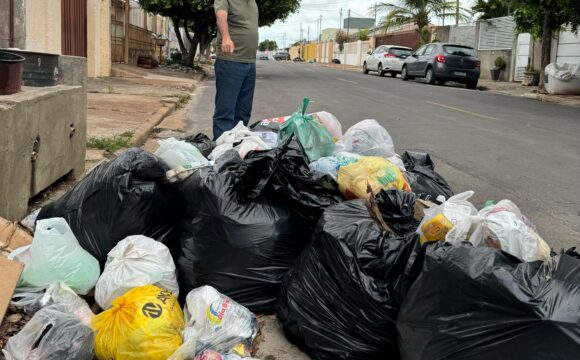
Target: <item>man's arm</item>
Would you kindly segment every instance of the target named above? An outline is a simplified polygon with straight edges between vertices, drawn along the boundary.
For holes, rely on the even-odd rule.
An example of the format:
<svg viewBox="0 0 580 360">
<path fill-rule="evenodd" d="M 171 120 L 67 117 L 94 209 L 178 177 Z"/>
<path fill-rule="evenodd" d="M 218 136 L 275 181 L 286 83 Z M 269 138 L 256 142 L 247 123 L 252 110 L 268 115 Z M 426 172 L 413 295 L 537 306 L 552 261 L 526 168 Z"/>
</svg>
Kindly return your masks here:
<svg viewBox="0 0 580 360">
<path fill-rule="evenodd" d="M 234 52 L 235 47 L 233 42 L 230 36 L 227 19 L 228 17 L 228 12 L 223 9 L 219 9 L 216 13 L 218 29 L 222 37 L 222 41 L 221 48 L 223 54 L 230 54 Z"/>
</svg>

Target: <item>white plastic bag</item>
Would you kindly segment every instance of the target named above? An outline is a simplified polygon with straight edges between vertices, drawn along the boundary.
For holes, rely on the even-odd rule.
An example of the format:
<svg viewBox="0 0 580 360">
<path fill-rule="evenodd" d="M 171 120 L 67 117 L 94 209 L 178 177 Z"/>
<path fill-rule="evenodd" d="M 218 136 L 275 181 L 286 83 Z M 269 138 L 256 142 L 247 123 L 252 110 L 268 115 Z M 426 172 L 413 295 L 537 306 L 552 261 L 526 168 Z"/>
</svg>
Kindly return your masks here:
<svg viewBox="0 0 580 360">
<path fill-rule="evenodd" d="M 474 194 L 474 191 L 469 191 L 453 196 L 440 205 L 430 209 L 425 209 L 425 215 L 418 228 L 417 232 L 420 236 L 421 243 L 446 240 L 446 236 L 455 226 L 471 216 L 477 215 L 477 210 L 473 204 L 468 201 Z"/>
<path fill-rule="evenodd" d="M 242 357 L 250 355 L 252 343 L 257 334 L 258 328 L 258 323 L 254 314 L 244 307 L 209 286 L 204 286 L 193 290 L 187 295 L 185 311 L 186 327 L 183 333 L 184 343 L 182 347 L 176 351 L 170 359 L 194 359 L 197 355 L 209 350 L 224 354 L 235 352 Z"/>
<path fill-rule="evenodd" d="M 265 143 L 260 136 L 250 130 L 240 121 L 232 130 L 224 132 L 216 141 L 216 147 L 209 156 L 209 160 L 215 161 L 231 149 L 236 149 L 243 160 L 248 152 L 256 150 L 268 150 L 273 147 Z M 233 144 L 239 144 L 235 146 L 235 148 Z"/>
<path fill-rule="evenodd" d="M 80 246 L 69 226 L 63 218 L 53 218 L 38 221 L 36 225 L 36 231 L 31 245 L 27 252 L 19 254 L 17 258 L 23 260 L 25 266 L 21 278 L 21 285 L 32 287 L 43 288 L 53 283 L 62 281 L 72 288 L 78 294 L 85 295 L 93 288 L 99 277 L 100 269 L 98 261 Z"/>
<path fill-rule="evenodd" d="M 498 248 L 526 262 L 537 261 L 537 260 L 546 261 L 550 258 L 550 248 L 546 243 L 536 232 L 533 225 L 521 212 L 519 208 L 509 200 L 502 200 L 496 204 L 479 211 L 479 220 L 478 225 L 473 232 L 470 238 L 470 242 L 477 246 L 484 246 Z"/>
<path fill-rule="evenodd" d="M 162 140 L 158 140 L 159 148 L 154 154 L 160 158 L 172 169 L 182 168 L 186 170 L 192 170 L 201 167 L 209 166 L 209 162 L 196 147 L 189 143 L 172 138 Z"/>
<path fill-rule="evenodd" d="M 10 304 L 19 308 L 23 309 L 26 314 L 33 314 L 47 306 L 57 304 L 65 307 L 67 312 L 74 312 L 78 309 L 88 309 L 90 314 L 92 314 L 86 305 L 86 302 L 77 295 L 72 289 L 62 282 L 50 284 L 47 288 L 16 288 Z"/>
<path fill-rule="evenodd" d="M 330 113 L 325 111 L 320 111 L 322 112 L 317 112 L 312 114 L 315 120 L 322 124 L 330 133 L 333 137 L 335 142 L 341 139 L 343 135 L 342 130 L 342 125 L 334 115 Z"/>
<path fill-rule="evenodd" d="M 337 180 L 338 170 L 343 166 L 349 165 L 357 162 L 361 157 L 360 155 L 346 152 L 342 152 L 328 157 L 323 157 L 312 163 L 309 166 L 311 170 L 329 175 L 333 177 L 333 179 Z"/>
<path fill-rule="evenodd" d="M 94 334 L 90 326 L 93 315 L 86 302 L 80 298 L 69 288 L 64 284 L 52 284 L 45 294 L 46 299 L 50 298 L 49 305 L 39 310 L 18 334 L 9 339 L 5 347 L 2 351 L 7 360 L 59 360 L 63 359 L 92 360 L 94 356 Z"/>
<path fill-rule="evenodd" d="M 347 130 L 342 139 L 337 142 L 335 153 L 346 151 L 364 156 L 376 156 L 385 158 L 389 158 L 396 155 L 393 141 L 387 130 L 383 127 L 375 120 L 367 119 L 356 124 Z"/>
<path fill-rule="evenodd" d="M 175 265 L 169 249 L 163 244 L 147 237 L 141 235 L 128 237 L 120 242 L 109 252 L 104 271 L 96 285 L 95 294 L 95 300 L 104 311 L 112 307 L 112 301 L 134 288 L 149 285 L 155 285 L 163 289 L 173 292 L 176 298 L 179 294 L 179 286 L 177 282 Z"/>
</svg>

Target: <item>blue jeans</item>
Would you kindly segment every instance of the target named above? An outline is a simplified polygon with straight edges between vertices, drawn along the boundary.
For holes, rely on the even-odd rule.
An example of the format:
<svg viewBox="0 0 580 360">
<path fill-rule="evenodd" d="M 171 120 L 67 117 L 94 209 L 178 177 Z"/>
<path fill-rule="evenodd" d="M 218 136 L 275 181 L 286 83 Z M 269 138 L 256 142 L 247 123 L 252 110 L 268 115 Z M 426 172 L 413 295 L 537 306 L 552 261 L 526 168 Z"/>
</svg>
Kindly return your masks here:
<svg viewBox="0 0 580 360">
<path fill-rule="evenodd" d="M 216 86 L 215 109 L 213 120 L 213 128 L 214 140 L 216 140 L 226 131 L 230 131 L 240 120 L 247 126 L 250 119 L 252 110 L 256 78 L 256 63 L 242 63 L 217 59 L 215 64 Z"/>
</svg>

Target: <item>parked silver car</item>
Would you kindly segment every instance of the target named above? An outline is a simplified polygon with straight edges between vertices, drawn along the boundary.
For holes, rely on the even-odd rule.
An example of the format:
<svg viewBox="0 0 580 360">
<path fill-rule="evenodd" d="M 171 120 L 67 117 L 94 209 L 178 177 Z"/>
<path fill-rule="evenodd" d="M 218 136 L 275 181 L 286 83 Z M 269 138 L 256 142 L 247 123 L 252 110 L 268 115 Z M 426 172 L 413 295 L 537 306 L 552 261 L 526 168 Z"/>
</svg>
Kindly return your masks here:
<svg viewBox="0 0 580 360">
<path fill-rule="evenodd" d="M 412 49 L 404 46 L 387 45 L 383 45 L 376 48 L 374 52 L 369 52 L 369 56 L 365 60 L 363 64 L 363 72 L 368 75 L 369 71 L 376 71 L 379 76 L 384 76 L 385 73 L 389 73 L 393 77 L 395 77 L 401 73 L 403 63 L 408 56 L 412 53 Z"/>
</svg>

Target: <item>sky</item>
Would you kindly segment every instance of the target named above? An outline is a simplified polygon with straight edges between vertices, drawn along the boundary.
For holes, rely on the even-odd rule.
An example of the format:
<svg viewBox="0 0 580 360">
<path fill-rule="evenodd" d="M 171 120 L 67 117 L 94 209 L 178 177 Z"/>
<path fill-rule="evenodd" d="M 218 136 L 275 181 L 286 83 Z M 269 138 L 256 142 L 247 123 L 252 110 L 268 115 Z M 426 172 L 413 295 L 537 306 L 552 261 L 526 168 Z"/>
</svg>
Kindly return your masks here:
<svg viewBox="0 0 580 360">
<path fill-rule="evenodd" d="M 370 10 L 377 2 L 377 0 L 302 0 L 300 10 L 296 13 L 291 15 L 284 22 L 278 21 L 270 27 L 264 27 L 260 28 L 260 42 L 266 39 L 275 40 L 280 47 L 287 47 L 300 40 L 300 30 L 301 22 L 304 33 L 304 38 L 308 38 L 308 27 L 310 27 L 310 40 L 316 40 L 318 35 L 318 22 L 321 15 L 322 17 L 322 29 L 333 28 L 340 28 L 340 11 L 342 7 L 343 19 L 347 17 L 349 8 L 351 11 L 351 17 L 374 17 L 374 13 Z M 473 0 L 461 0 L 465 5 Z"/>
</svg>

